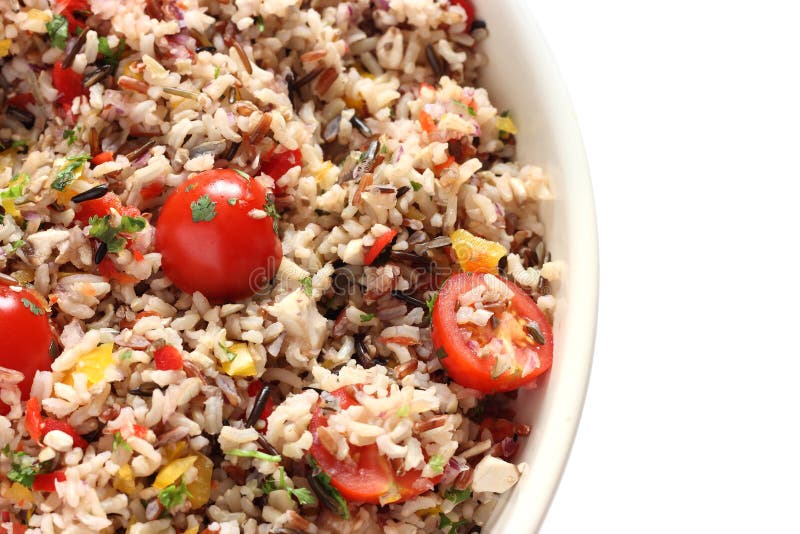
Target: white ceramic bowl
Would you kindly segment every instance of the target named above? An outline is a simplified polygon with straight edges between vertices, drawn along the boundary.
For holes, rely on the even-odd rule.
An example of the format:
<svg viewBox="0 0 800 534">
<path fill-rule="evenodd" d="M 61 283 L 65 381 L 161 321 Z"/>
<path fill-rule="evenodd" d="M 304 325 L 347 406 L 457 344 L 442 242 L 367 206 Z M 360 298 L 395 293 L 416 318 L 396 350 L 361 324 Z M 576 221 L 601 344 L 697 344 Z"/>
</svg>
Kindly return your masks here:
<svg viewBox="0 0 800 534">
<path fill-rule="evenodd" d="M 520 420 L 532 426 L 532 435 L 523 442 L 517 460 L 527 463 L 529 467 L 512 492 L 504 496 L 484 531 L 496 533 L 524 533 L 538 531 L 556 490 L 573 442 L 582 409 L 589 377 L 595 336 L 598 290 L 598 257 L 595 215 L 590 178 L 580 134 L 571 104 L 555 63 L 536 23 L 528 0 L 475 0 L 479 18 L 487 21 L 490 37 L 482 44 L 490 64 L 484 69 L 481 81 L 498 109 L 509 109 L 519 129 L 517 158 L 521 161 L 542 166 L 550 178 L 556 199 L 544 207 L 543 217 L 547 227 L 546 243 L 554 259 L 564 260 L 566 268 L 558 290 L 554 329 L 555 351 L 553 367 L 536 389 L 519 394 L 517 409 Z"/>
</svg>

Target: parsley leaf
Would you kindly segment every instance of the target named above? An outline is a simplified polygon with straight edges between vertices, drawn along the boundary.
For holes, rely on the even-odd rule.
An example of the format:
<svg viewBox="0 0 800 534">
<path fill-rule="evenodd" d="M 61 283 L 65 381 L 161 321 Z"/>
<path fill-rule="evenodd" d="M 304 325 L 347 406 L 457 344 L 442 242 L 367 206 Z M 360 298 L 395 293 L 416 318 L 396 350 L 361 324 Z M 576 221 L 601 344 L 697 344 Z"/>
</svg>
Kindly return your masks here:
<svg viewBox="0 0 800 534">
<path fill-rule="evenodd" d="M 313 293 L 312 278 L 309 276 L 302 279 L 301 282 L 303 289 L 304 293 L 309 297 L 311 297 Z"/>
<path fill-rule="evenodd" d="M 265 453 L 254 450 L 234 449 L 224 453 L 227 455 L 241 457 L 248 457 L 270 462 L 276 462 L 276 463 L 281 461 L 281 457 L 276 455 L 269 455 Z"/>
<path fill-rule="evenodd" d="M 368 322 L 372 320 L 375 316 L 375 314 L 373 313 L 368 313 L 366 314 L 360 314 L 360 318 L 362 322 Z"/>
<path fill-rule="evenodd" d="M 472 494 L 472 490 L 468 488 L 461 490 L 454 488 L 449 488 L 445 493 L 445 499 L 449 500 L 457 504 L 461 503 L 470 498 Z"/>
<path fill-rule="evenodd" d="M 289 495 L 295 497 L 300 505 L 313 505 L 318 502 L 310 490 L 306 488 L 291 488 L 287 486 L 285 479 L 285 470 L 281 465 L 278 472 L 279 478 L 277 482 L 274 478 L 267 479 L 262 488 L 263 492 L 266 494 L 276 490 L 286 490 Z"/>
<path fill-rule="evenodd" d="M 225 352 L 228 359 L 228 361 L 232 361 L 237 357 L 237 353 L 231 350 L 230 351 L 230 347 L 226 346 L 221 342 L 218 342 L 218 346 Z"/>
<path fill-rule="evenodd" d="M 443 472 L 444 466 L 444 460 L 441 455 L 436 454 L 431 456 L 429 460 L 428 464 L 433 472 L 438 474 Z"/>
<path fill-rule="evenodd" d="M 122 353 L 120 354 L 119 359 L 124 361 L 125 360 L 130 359 L 132 356 L 132 351 L 131 349 L 127 349 Z"/>
<path fill-rule="evenodd" d="M 165 488 L 158 493 L 158 501 L 168 510 L 183 503 L 187 496 L 192 496 L 188 490 L 184 479 L 182 476 L 180 485 L 171 485 Z"/>
<path fill-rule="evenodd" d="M 446 354 L 445 350 L 441 347 L 436 350 L 435 354 L 438 359 L 443 359 L 447 357 L 447 352 Z"/>
<path fill-rule="evenodd" d="M 470 116 L 476 116 L 477 114 L 475 109 L 460 101 L 455 99 L 453 99 L 453 103 L 454 103 L 463 108 L 467 111 Z"/>
<path fill-rule="evenodd" d="M 63 191 L 77 178 L 77 174 L 83 167 L 83 166 L 91 157 L 87 154 L 84 153 L 67 157 L 67 163 L 62 170 L 58 172 L 54 180 L 51 184 L 51 188 L 59 191 Z"/>
<path fill-rule="evenodd" d="M 310 490 L 306 488 L 287 488 L 288 493 L 296 498 L 300 505 L 314 505 L 318 502 Z"/>
<path fill-rule="evenodd" d="M 219 66 L 216 66 L 214 70 L 214 79 L 216 79 L 218 78 L 220 73 L 220 69 Z"/>
<path fill-rule="evenodd" d="M 68 23 L 67 18 L 60 14 L 57 14 L 53 16 L 52 20 L 46 23 L 46 29 L 51 41 L 51 45 L 62 50 L 66 48 L 66 44 L 68 37 Z"/>
<path fill-rule="evenodd" d="M 438 528 L 442 529 L 449 528 L 448 534 L 457 534 L 459 527 L 460 527 L 468 523 L 468 521 L 463 519 L 456 522 L 454 522 L 448 518 L 445 514 L 440 514 L 440 518 Z"/>
<path fill-rule="evenodd" d="M 338 490 L 331 485 L 331 477 L 323 471 L 321 469 L 313 456 L 309 455 L 305 458 L 311 470 L 309 482 L 328 508 L 337 513 L 345 519 L 350 519 L 350 515 L 347 503 Z"/>
<path fill-rule="evenodd" d="M 276 234 L 278 233 L 278 221 L 281 217 L 277 211 L 276 207 L 272 198 L 268 197 L 267 196 L 266 201 L 262 209 L 272 218 L 273 222 L 273 229 Z"/>
<path fill-rule="evenodd" d="M 254 21 L 259 31 L 263 33 L 265 31 L 265 27 L 263 19 L 261 16 L 255 16 Z"/>
<path fill-rule="evenodd" d="M 33 302 L 26 298 L 22 298 L 21 301 L 24 307 L 30 311 L 34 316 L 39 316 L 44 314 L 44 310 Z"/>
<path fill-rule="evenodd" d="M 103 57 L 103 62 L 112 67 L 112 74 L 116 72 L 117 67 L 126 47 L 124 38 L 120 38 L 119 44 L 115 50 L 112 50 L 108 42 L 108 38 L 102 35 L 98 40 L 98 52 L 105 57 Z"/>
<path fill-rule="evenodd" d="M 421 183 L 417 182 L 412 180 L 411 182 L 410 180 L 410 184 L 412 188 L 415 192 L 420 190 L 423 187 Z"/>
<path fill-rule="evenodd" d="M 211 201 L 210 197 L 207 194 L 200 197 L 198 200 L 191 202 L 190 206 L 192 215 L 192 220 L 194 223 L 203 222 L 210 222 L 217 215 L 216 208 L 216 202 Z"/>
<path fill-rule="evenodd" d="M 23 452 L 11 452 L 8 445 L 3 449 L 3 453 L 11 459 L 11 466 L 6 475 L 9 480 L 19 483 L 29 489 L 32 487 L 33 481 L 39 470 L 36 458 L 30 456 Z"/>
<path fill-rule="evenodd" d="M 26 243 L 25 242 L 24 240 L 20 239 L 20 240 L 15 241 L 11 246 L 10 252 L 12 253 L 15 252 Z"/>
<path fill-rule="evenodd" d="M 131 447 L 118 431 L 113 436 L 113 441 L 112 450 L 115 451 L 120 447 L 121 447 L 129 451 L 133 451 Z"/>
<path fill-rule="evenodd" d="M 120 233 L 131 234 L 141 231 L 146 227 L 146 220 L 141 217 L 137 217 L 123 216 L 119 227 L 115 227 L 110 224 L 110 216 L 106 215 L 102 217 L 95 215 L 90 218 L 89 223 L 91 226 L 89 234 L 108 246 L 108 252 L 117 253 L 123 250 L 127 243 L 126 239 L 119 236 Z"/>
<path fill-rule="evenodd" d="M 237 198 L 233 197 L 232 197 L 227 200 L 227 201 L 229 205 L 234 206 L 235 206 L 238 200 Z"/>
<path fill-rule="evenodd" d="M 72 145 L 76 142 L 77 138 L 77 134 L 75 130 L 73 129 L 68 129 L 64 131 L 62 135 L 62 139 L 68 140 L 68 146 Z"/>
<path fill-rule="evenodd" d="M 436 292 L 426 301 L 426 305 L 428 310 L 428 316 L 432 317 L 434 307 L 438 296 L 438 292 Z"/>
<path fill-rule="evenodd" d="M 243 171 L 238 169 L 233 169 L 234 171 L 235 172 L 244 178 L 244 179 L 249 181 L 251 178 L 251 176 Z"/>
</svg>

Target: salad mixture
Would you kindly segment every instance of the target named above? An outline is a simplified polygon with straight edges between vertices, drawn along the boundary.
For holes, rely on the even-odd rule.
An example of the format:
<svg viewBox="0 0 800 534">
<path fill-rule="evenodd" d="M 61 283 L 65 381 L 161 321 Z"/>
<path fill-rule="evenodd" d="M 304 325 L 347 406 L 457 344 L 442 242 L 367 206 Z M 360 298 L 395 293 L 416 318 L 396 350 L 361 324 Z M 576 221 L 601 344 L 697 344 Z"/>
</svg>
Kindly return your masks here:
<svg viewBox="0 0 800 534">
<path fill-rule="evenodd" d="M 516 126 L 509 112 L 494 107 L 476 77 L 486 59 L 476 46 L 489 32 L 467 0 L 0 0 L 0 529 L 8 532 L 245 533 L 461 533 L 481 531 L 502 495 L 527 473 L 514 454 L 532 428 L 516 420 L 513 400 L 550 368 L 553 356 L 552 316 L 561 265 L 547 254 L 538 206 L 552 197 L 542 169 L 514 161 Z"/>
</svg>

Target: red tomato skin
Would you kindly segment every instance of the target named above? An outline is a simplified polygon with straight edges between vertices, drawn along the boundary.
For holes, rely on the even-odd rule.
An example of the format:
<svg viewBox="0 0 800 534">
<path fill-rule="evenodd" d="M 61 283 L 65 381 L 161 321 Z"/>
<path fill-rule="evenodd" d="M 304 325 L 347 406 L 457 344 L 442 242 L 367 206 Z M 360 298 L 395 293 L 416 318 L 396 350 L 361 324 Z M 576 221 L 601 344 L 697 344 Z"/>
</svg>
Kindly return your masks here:
<svg viewBox="0 0 800 534">
<path fill-rule="evenodd" d="M 103 163 L 109 162 L 113 160 L 114 156 L 113 152 L 105 151 L 106 152 L 101 152 L 94 156 L 91 160 L 92 165 L 99 165 Z"/>
<path fill-rule="evenodd" d="M 27 109 L 28 106 L 35 104 L 34 96 L 30 93 L 22 93 L 8 99 L 8 103 L 19 108 L 23 109 Z"/>
<path fill-rule="evenodd" d="M 57 430 L 61 431 L 69 435 L 73 438 L 73 445 L 84 449 L 88 446 L 88 442 L 86 442 L 68 422 L 46 417 L 43 421 L 42 430 L 42 437 L 43 439 L 49 432 Z"/>
<path fill-rule="evenodd" d="M 299 149 L 291 150 L 284 150 L 277 153 L 274 148 L 264 156 L 264 160 L 261 166 L 261 172 L 271 177 L 276 182 L 293 167 L 302 165 L 302 154 Z M 276 196 L 281 196 L 285 193 L 284 189 L 276 184 L 274 190 Z"/>
<path fill-rule="evenodd" d="M 88 2 L 85 0 L 57 0 L 57 11 L 67 19 L 69 34 L 73 35 L 77 27 L 84 28 L 85 24 L 74 16 L 74 12 L 79 11 L 88 12 L 89 10 Z"/>
<path fill-rule="evenodd" d="M 66 480 L 66 476 L 64 470 L 59 470 L 49 473 L 39 474 L 35 476 L 32 486 L 32 491 L 54 492 L 56 491 L 55 482 L 62 482 Z"/>
<path fill-rule="evenodd" d="M 381 455 L 377 445 L 357 446 L 350 444 L 349 458 L 356 461 L 340 461 L 326 449 L 319 439 L 317 429 L 326 424 L 327 419 L 318 405 L 313 412 L 309 428 L 313 437 L 312 445 L 309 451 L 324 472 L 331 477 L 331 483 L 342 495 L 348 501 L 372 504 L 380 504 L 380 497 L 386 494 L 394 484 L 400 497 L 396 502 L 403 502 L 433 488 L 436 483 L 441 479 L 441 475 L 430 479 L 421 477 L 422 470 L 412 470 L 400 475 L 396 474 L 388 460 Z M 357 403 L 350 388 L 346 387 L 330 393 L 338 399 L 342 410 Z"/>
<path fill-rule="evenodd" d="M 466 21 L 466 30 L 469 32 L 475 19 L 475 8 L 471 1 L 472 0 L 450 0 L 450 5 L 457 5 L 462 7 L 466 13 L 467 20 Z"/>
<path fill-rule="evenodd" d="M 141 215 L 140 211 L 137 207 L 123 205 L 119 197 L 114 192 L 108 192 L 103 197 L 79 203 L 75 205 L 75 220 L 83 225 L 87 225 L 92 216 L 102 217 L 109 214 L 112 209 L 124 216 L 136 217 Z"/>
<path fill-rule="evenodd" d="M 28 399 L 33 378 L 37 370 L 50 371 L 52 362 L 49 351 L 53 338 L 47 314 L 47 307 L 43 299 L 32 291 L 24 288 L 18 291 L 12 290 L 12 286 L 0 280 L 0 366 L 17 370 L 23 374 L 24 378 L 19 384 L 23 401 Z M 37 314 L 24 304 L 23 299 L 38 308 L 42 312 Z M 8 408 L 0 401 L 0 408 Z"/>
<path fill-rule="evenodd" d="M 57 103 L 61 105 L 64 109 L 68 109 L 72 104 L 74 98 L 87 93 L 87 90 L 83 87 L 82 76 L 70 68 L 64 68 L 60 61 L 54 64 L 52 75 L 54 88 L 59 92 L 57 99 Z"/>
<path fill-rule="evenodd" d="M 41 414 L 41 405 L 37 397 L 31 397 L 26 404 L 25 426 L 31 438 L 36 442 L 40 442 L 42 436 L 41 432 L 43 420 Z"/>
<path fill-rule="evenodd" d="M 191 178 L 170 193 L 163 207 L 156 226 L 156 250 L 162 254 L 162 267 L 165 274 L 177 287 L 188 293 L 199 291 L 214 303 L 230 302 L 249 297 L 274 275 L 282 258 L 281 244 L 273 228 L 273 218 L 254 219 L 247 214 L 254 209 L 262 210 L 266 201 L 266 191 L 256 180 L 245 178 L 230 169 L 216 169 L 203 172 Z M 193 222 L 191 204 L 206 195 L 215 203 L 215 216 L 209 221 Z M 232 206 L 228 201 L 234 197 L 237 201 Z"/>
<path fill-rule="evenodd" d="M 364 260 L 364 264 L 368 266 L 374 262 L 386 246 L 390 245 L 399 232 L 396 228 L 388 231 L 377 238 L 365 256 Z"/>
<path fill-rule="evenodd" d="M 180 370 L 183 366 L 183 359 L 181 353 L 174 347 L 168 345 L 154 352 L 155 365 L 158 370 Z"/>
<path fill-rule="evenodd" d="M 450 377 L 460 385 L 486 393 L 502 392 L 515 390 L 534 381 L 536 377 L 548 370 L 552 364 L 553 346 L 552 329 L 546 317 L 533 300 L 523 289 L 508 280 L 501 278 L 515 294 L 511 305 L 520 316 L 537 322 L 545 338 L 545 344 L 539 346 L 537 353 L 541 365 L 526 376 L 513 377 L 502 375 L 497 379 L 491 379 L 491 371 L 494 364 L 494 358 L 479 358 L 467 345 L 455 318 L 458 296 L 482 283 L 482 275 L 473 273 L 459 273 L 449 278 L 439 292 L 434 309 L 432 321 L 432 342 L 437 352 L 443 350 L 446 355 L 440 361 Z"/>
</svg>

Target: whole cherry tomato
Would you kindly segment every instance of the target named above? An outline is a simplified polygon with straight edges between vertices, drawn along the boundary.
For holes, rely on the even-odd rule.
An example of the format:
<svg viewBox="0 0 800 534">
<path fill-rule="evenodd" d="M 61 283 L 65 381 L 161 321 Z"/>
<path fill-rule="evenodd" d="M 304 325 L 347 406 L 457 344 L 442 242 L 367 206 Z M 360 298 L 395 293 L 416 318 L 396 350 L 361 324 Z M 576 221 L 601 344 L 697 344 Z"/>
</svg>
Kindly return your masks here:
<svg viewBox="0 0 800 534">
<path fill-rule="evenodd" d="M 53 341 L 45 301 L 34 291 L 18 286 L 0 277 L 0 366 L 16 370 L 24 374 L 24 379 L 19 384 L 23 401 L 28 398 L 33 378 L 37 370 L 50 370 L 52 361 L 50 354 L 50 346 Z M 6 411 L 8 407 L 0 401 L 0 412 Z"/>
<path fill-rule="evenodd" d="M 228 169 L 216 169 L 200 173 L 173 190 L 166 200 L 156 225 L 156 250 L 162 254 L 162 268 L 169 279 L 185 292 L 199 291 L 215 303 L 234 301 L 249 297 L 274 275 L 282 259 L 281 243 L 276 234 L 274 205 L 268 199 L 264 188 L 255 180 Z M 264 216 L 264 210 L 271 215 Z"/>
</svg>

